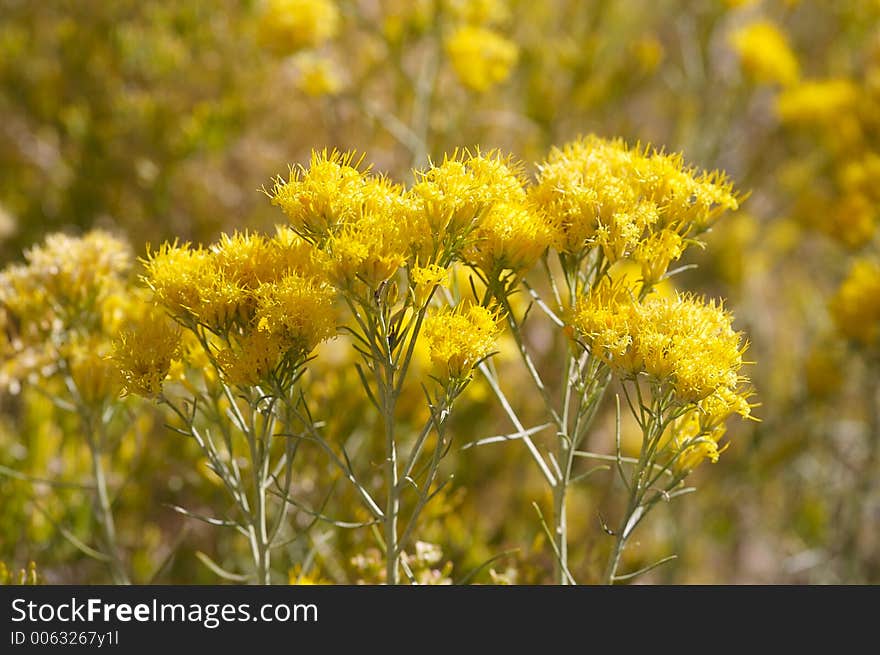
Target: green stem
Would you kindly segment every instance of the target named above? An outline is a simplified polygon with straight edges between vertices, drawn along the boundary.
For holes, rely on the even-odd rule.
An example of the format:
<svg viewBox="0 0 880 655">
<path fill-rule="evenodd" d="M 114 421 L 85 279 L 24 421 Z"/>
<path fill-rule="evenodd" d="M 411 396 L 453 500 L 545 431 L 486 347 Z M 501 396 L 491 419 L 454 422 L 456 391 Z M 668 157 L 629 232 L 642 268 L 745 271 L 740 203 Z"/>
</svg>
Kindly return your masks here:
<svg viewBox="0 0 880 655">
<path fill-rule="evenodd" d="M 115 584 L 131 584 L 120 558 L 114 519 L 106 481 L 106 477 L 101 457 L 101 436 L 96 440 L 94 435 L 89 432 L 88 437 L 93 475 L 95 483 L 95 506 L 98 519 L 101 526 L 106 549 L 110 558 L 109 563 L 112 577 Z M 91 421 L 87 421 L 87 429 L 89 429 Z"/>
</svg>

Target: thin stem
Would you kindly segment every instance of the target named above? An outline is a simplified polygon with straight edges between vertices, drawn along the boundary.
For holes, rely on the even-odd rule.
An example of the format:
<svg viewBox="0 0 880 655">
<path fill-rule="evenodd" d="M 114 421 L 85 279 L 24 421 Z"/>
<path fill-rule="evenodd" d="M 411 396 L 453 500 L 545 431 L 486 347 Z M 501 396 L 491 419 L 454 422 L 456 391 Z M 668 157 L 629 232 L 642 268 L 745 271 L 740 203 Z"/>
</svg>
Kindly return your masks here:
<svg viewBox="0 0 880 655">
<path fill-rule="evenodd" d="M 109 563 L 114 584 L 131 584 L 120 557 L 114 520 L 108 491 L 105 472 L 102 460 L 102 448 L 104 440 L 104 425 L 99 417 L 98 422 L 100 426 L 98 436 L 91 433 L 92 422 L 84 411 L 85 426 L 91 458 L 92 472 L 94 480 L 95 496 L 95 506 L 99 522 L 101 526 L 106 548 L 109 552 Z"/>
</svg>

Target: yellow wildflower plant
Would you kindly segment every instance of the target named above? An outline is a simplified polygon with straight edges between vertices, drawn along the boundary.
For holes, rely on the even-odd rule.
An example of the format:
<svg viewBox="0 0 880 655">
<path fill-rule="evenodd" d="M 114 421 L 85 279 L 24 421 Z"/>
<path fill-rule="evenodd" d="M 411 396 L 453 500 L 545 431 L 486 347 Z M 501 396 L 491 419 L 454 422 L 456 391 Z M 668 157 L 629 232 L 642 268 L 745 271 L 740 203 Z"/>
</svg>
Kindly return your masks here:
<svg viewBox="0 0 880 655">
<path fill-rule="evenodd" d="M 469 25 L 465 25 L 455 29 L 445 40 L 445 49 L 457 77 L 462 84 L 473 91 L 482 93 L 503 82 L 508 78 L 518 59 L 518 49 L 516 44 L 490 29 Z"/>
<path fill-rule="evenodd" d="M 434 290 L 439 286 L 447 286 L 449 279 L 449 272 L 447 269 L 435 264 L 430 264 L 427 266 L 413 266 L 408 269 L 410 287 L 413 293 L 414 306 L 418 308 L 425 306 Z"/>
<path fill-rule="evenodd" d="M 266 283 L 257 289 L 257 308 L 255 318 L 258 332 L 265 332 L 279 339 L 283 350 L 301 355 L 310 353 L 319 343 L 328 339 L 335 334 L 336 324 L 335 313 L 333 305 L 334 295 L 329 285 L 293 273 L 283 276 L 277 283 Z"/>
<path fill-rule="evenodd" d="M 336 36 L 340 22 L 340 13 L 335 0 L 264 0 L 258 19 L 257 29 L 260 43 L 274 54 L 287 55 L 300 50 L 317 47 Z"/>
<path fill-rule="evenodd" d="M 626 378 L 644 373 L 652 380 L 669 387 L 680 403 L 696 403 L 723 389 L 737 390 L 743 380 L 740 375 L 745 347 L 742 343 L 742 335 L 732 329 L 730 315 L 715 301 L 705 302 L 683 293 L 671 299 L 650 295 L 638 302 L 622 303 L 629 311 L 619 311 L 623 290 L 603 298 L 585 300 L 575 312 L 574 323 L 588 344 L 614 370 Z"/>
<path fill-rule="evenodd" d="M 787 37 L 776 24 L 767 20 L 759 20 L 741 27 L 731 34 L 730 43 L 737 54 L 744 70 L 751 79 L 758 83 L 768 83 L 789 86 L 796 83 L 800 76 L 800 67 L 796 56 L 788 42 Z"/>
</svg>

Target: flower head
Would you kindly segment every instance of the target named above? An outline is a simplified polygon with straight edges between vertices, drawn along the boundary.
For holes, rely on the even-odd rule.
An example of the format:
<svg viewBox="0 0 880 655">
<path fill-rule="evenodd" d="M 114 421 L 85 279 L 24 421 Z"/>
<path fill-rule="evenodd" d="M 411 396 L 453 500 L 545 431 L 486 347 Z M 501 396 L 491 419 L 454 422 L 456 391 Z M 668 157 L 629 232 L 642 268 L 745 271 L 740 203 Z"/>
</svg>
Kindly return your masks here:
<svg viewBox="0 0 880 655">
<path fill-rule="evenodd" d="M 162 311 L 158 308 L 140 305 L 138 314 L 131 316 L 128 324 L 120 332 L 114 341 L 112 358 L 121 374 L 126 392 L 153 398 L 162 391 L 163 384 L 167 377 L 173 361 L 179 357 L 182 334 L 181 329 Z"/>
<path fill-rule="evenodd" d="M 800 74 L 799 64 L 795 55 L 791 48 L 785 35 L 773 22 L 760 20 L 742 27 L 731 35 L 730 42 L 740 59 L 742 67 L 751 78 L 759 83 L 776 83 L 786 86 L 798 81 Z"/>
<path fill-rule="evenodd" d="M 445 48 L 457 76 L 461 83 L 473 91 L 484 92 L 507 79 L 518 58 L 518 50 L 516 44 L 490 29 L 468 25 L 457 28 L 445 41 Z"/>
<path fill-rule="evenodd" d="M 672 390 L 678 402 L 695 404 L 715 394 L 723 393 L 737 395 L 744 380 L 740 375 L 745 347 L 742 343 L 742 335 L 732 329 L 730 315 L 715 301 L 706 302 L 688 295 L 680 295 L 670 298 L 652 294 L 640 301 L 626 300 L 625 289 L 615 289 L 611 284 L 601 284 L 585 299 L 580 301 L 575 311 L 574 324 L 584 337 L 592 352 L 604 359 L 612 369 L 624 376 L 647 375 L 648 379 L 667 386 Z"/>
<path fill-rule="evenodd" d="M 431 360 L 441 380 L 463 380 L 469 377 L 474 367 L 494 350 L 498 329 L 497 315 L 486 308 L 478 305 L 460 306 L 453 308 L 445 307 L 429 315 L 425 321 L 423 332 L 429 351 Z"/>
<path fill-rule="evenodd" d="M 409 192 L 411 200 L 411 220 L 414 237 L 414 246 L 423 262 L 433 260 L 439 251 L 459 249 L 463 241 L 495 204 L 504 202 L 516 205 L 525 201 L 524 183 L 517 164 L 495 151 L 484 154 L 478 150 L 472 153 L 464 149 L 445 157 L 442 163 L 416 173 L 417 181 Z"/>
<path fill-rule="evenodd" d="M 737 209 L 738 201 L 730 183 L 719 172 L 700 172 L 686 165 L 680 155 L 637 147 L 629 148 L 620 140 L 609 141 L 595 136 L 587 136 L 552 150 L 546 161 L 540 165 L 537 184 L 529 190 L 530 200 L 554 234 L 554 246 L 563 253 L 579 255 L 596 246 L 600 247 L 611 264 L 623 257 L 630 257 L 643 241 L 650 241 L 641 248 L 642 259 L 649 252 L 661 255 L 661 265 L 650 264 L 652 278 L 675 258 L 677 247 L 671 234 L 663 234 L 661 242 L 650 242 L 655 231 L 672 230 L 680 236 L 697 234 L 707 229 L 725 209 Z"/>
<path fill-rule="evenodd" d="M 365 173 L 359 169 L 360 160 L 356 160 L 353 152 L 343 153 L 325 150 L 321 152 L 313 151 L 309 167 L 297 166 L 291 168 L 288 180 L 278 177 L 270 194 L 273 204 L 279 206 L 287 216 L 294 231 L 311 241 L 319 241 L 327 236 L 330 231 L 339 225 L 357 218 L 360 212 L 365 183 Z"/>
</svg>

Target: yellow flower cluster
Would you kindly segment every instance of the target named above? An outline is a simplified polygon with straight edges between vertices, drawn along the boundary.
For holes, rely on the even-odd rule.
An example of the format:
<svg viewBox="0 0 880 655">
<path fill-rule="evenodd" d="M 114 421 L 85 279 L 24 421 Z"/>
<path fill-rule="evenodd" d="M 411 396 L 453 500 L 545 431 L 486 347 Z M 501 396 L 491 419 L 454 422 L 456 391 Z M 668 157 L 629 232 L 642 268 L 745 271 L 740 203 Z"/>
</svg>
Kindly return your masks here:
<svg viewBox="0 0 880 655">
<path fill-rule="evenodd" d="M 303 49 L 317 47 L 336 36 L 339 28 L 340 16 L 336 3 L 332 0 L 266 0 L 259 15 L 257 28 L 260 42 L 269 50 L 279 55 L 286 55 Z"/>
<path fill-rule="evenodd" d="M 147 397 L 153 397 L 159 394 L 173 362 L 180 355 L 181 337 L 181 330 L 164 312 L 154 307 L 145 307 L 143 312 L 132 320 L 129 325 L 119 333 L 114 345 L 113 359 L 123 378 L 125 391 Z"/>
<path fill-rule="evenodd" d="M 781 92 L 776 102 L 776 113 L 783 124 L 819 140 L 811 156 L 798 165 L 804 172 L 791 182 L 792 191 L 796 198 L 794 210 L 798 219 L 848 248 L 857 249 L 867 245 L 874 238 L 880 218 L 880 86 L 880 58 L 876 47 L 868 47 L 860 58 L 862 68 L 857 75 L 805 80 Z M 820 177 L 828 179 L 829 185 L 817 185 L 812 181 Z"/>
<path fill-rule="evenodd" d="M 253 384 L 264 378 L 279 365 L 300 362 L 322 341 L 333 335 L 335 326 L 332 289 L 323 281 L 308 244 L 288 228 L 280 228 L 272 239 L 251 232 L 226 235 L 209 248 L 194 248 L 189 245 L 165 244 L 147 259 L 144 279 L 153 292 L 154 300 L 179 323 L 193 331 L 203 327 L 219 339 L 217 359 L 228 380 L 234 384 Z M 137 348 L 152 330 L 158 342 L 170 344 L 170 340 L 159 339 L 159 326 L 147 323 L 134 335 L 120 341 L 116 359 L 130 363 L 131 377 L 142 381 L 131 385 L 137 393 L 152 395 L 158 391 L 143 366 L 137 366 Z M 152 362 L 152 373 L 163 381 L 170 364 L 164 357 Z"/>
<path fill-rule="evenodd" d="M 612 283 L 605 278 L 576 306 L 573 322 L 592 352 L 624 378 L 644 374 L 651 380 L 671 390 L 677 402 L 683 405 L 705 402 L 720 403 L 727 408 L 726 413 L 736 412 L 745 416 L 749 415 L 749 407 L 742 389 L 745 378 L 740 375 L 745 347 L 741 335 L 732 328 L 730 315 L 715 301 L 706 302 L 688 295 L 677 295 L 671 298 L 652 294 L 639 301 L 625 282 Z"/>
<path fill-rule="evenodd" d="M 861 259 L 855 261 L 848 275 L 830 302 L 830 311 L 838 331 L 846 338 L 863 346 L 873 348 L 880 346 L 880 263 L 872 259 Z"/>
<path fill-rule="evenodd" d="M 106 359 L 110 349 L 110 339 L 127 306 L 122 300 L 127 292 L 128 273 L 134 258 L 126 244 L 105 232 L 93 231 L 79 238 L 60 234 L 50 235 L 44 243 L 25 252 L 26 264 L 12 264 L 0 273 L 0 360 L 0 386 L 18 389 L 23 380 L 35 376 L 47 378 L 65 371 L 76 386 L 82 403 L 94 404 L 113 397 L 119 390 L 120 381 L 111 363 Z"/>
<path fill-rule="evenodd" d="M 765 20 L 759 20 L 738 29 L 731 35 L 730 42 L 739 57 L 744 71 L 757 83 L 773 83 L 786 86 L 796 83 L 800 76 L 800 68 L 797 58 L 792 50 L 784 33 L 772 22 Z"/>
<path fill-rule="evenodd" d="M 530 200 L 552 230 L 554 246 L 562 253 L 581 256 L 593 247 L 599 246 L 610 264 L 628 256 L 641 264 L 645 281 L 656 282 L 665 274 L 668 266 L 682 254 L 687 240 L 708 229 L 724 210 L 738 208 L 738 200 L 729 181 L 719 172 L 699 172 L 685 165 L 681 156 L 639 147 L 629 148 L 620 140 L 607 140 L 594 136 L 588 136 L 552 150 L 547 160 L 540 165 L 537 183 L 530 190 Z"/>
<path fill-rule="evenodd" d="M 471 25 L 464 25 L 455 29 L 445 40 L 445 48 L 457 77 L 463 85 L 476 92 L 485 92 L 507 79 L 518 59 L 518 49 L 516 44 L 490 29 Z"/>
<path fill-rule="evenodd" d="M 459 306 L 455 308 L 444 307 L 429 315 L 425 322 L 423 335 L 429 351 L 431 360 L 440 379 L 445 380 L 459 381 L 467 379 L 475 367 L 493 351 L 498 331 L 498 317 L 490 310 L 479 305 Z"/>
</svg>

